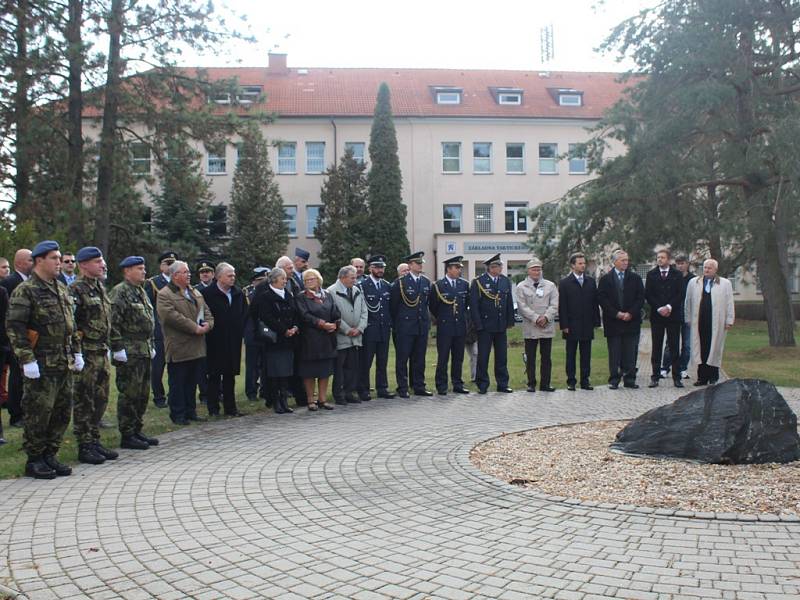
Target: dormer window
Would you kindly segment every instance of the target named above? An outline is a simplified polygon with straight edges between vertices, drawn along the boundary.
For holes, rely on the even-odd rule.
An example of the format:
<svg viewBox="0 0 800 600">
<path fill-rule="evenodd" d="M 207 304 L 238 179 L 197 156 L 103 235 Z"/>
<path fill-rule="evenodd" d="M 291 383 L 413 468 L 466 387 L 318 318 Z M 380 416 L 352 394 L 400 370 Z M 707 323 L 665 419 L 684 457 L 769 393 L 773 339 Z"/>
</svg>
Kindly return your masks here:
<svg viewBox="0 0 800 600">
<path fill-rule="evenodd" d="M 522 104 L 523 94 L 523 90 L 516 88 L 490 88 L 490 90 L 494 96 L 498 105 L 516 105 L 518 106 Z"/>
<path fill-rule="evenodd" d="M 461 104 L 462 98 L 462 91 L 460 88 L 442 87 L 434 87 L 433 90 L 436 103 L 440 105 L 457 105 Z"/>
<path fill-rule="evenodd" d="M 571 89 L 567 90 L 561 88 L 558 92 L 558 102 L 560 106 L 579 107 L 583 105 L 583 93 L 579 91 Z"/>
<path fill-rule="evenodd" d="M 261 95 L 262 91 L 262 86 L 249 85 L 251 86 L 243 86 L 239 88 L 237 95 L 237 101 L 239 104 L 248 105 L 257 102 Z"/>
</svg>

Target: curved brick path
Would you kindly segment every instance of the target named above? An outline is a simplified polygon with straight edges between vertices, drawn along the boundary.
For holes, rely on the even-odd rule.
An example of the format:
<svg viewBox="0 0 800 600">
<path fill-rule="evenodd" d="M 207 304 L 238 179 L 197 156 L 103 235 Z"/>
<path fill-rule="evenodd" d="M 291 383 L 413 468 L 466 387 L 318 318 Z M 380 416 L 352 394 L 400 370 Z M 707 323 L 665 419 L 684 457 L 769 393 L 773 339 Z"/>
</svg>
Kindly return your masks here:
<svg viewBox="0 0 800 600">
<path fill-rule="evenodd" d="M 146 452 L 124 451 L 116 464 L 76 467 L 74 476 L 49 482 L 22 480 L 0 482 L 0 582 L 30 598 L 157 598 L 161 599 L 278 598 L 800 598 L 800 522 L 755 522 L 689 518 L 571 504 L 541 497 L 478 473 L 468 460 L 469 449 L 477 442 L 506 431 L 565 422 L 627 418 L 677 397 L 674 388 L 662 386 L 659 390 L 570 392 L 477 396 L 379 401 L 322 414 L 268 415 L 221 422 L 164 436 L 161 447 Z M 795 410 L 800 410 L 800 390 L 784 391 Z"/>
</svg>

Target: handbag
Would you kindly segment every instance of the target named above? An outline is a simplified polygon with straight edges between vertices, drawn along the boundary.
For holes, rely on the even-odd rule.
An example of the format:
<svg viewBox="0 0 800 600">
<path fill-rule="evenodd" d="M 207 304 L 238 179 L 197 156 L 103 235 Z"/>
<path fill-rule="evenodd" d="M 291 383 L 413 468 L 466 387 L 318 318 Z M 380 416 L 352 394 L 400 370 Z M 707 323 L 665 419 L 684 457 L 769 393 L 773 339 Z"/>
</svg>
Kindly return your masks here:
<svg viewBox="0 0 800 600">
<path fill-rule="evenodd" d="M 270 328 L 260 320 L 256 320 L 255 333 L 255 340 L 262 343 L 277 343 L 278 336 L 276 332 Z"/>
</svg>

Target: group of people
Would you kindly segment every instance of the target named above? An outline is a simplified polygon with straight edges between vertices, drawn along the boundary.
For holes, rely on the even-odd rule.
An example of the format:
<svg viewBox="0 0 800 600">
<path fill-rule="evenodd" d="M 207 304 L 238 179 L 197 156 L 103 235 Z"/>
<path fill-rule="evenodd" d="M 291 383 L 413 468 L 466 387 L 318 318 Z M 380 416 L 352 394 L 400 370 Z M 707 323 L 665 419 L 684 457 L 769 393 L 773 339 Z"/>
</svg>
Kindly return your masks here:
<svg viewBox="0 0 800 600">
<path fill-rule="evenodd" d="M 249 400 L 263 399 L 277 414 L 292 413 L 288 399 L 311 412 L 370 401 L 372 389 L 382 398 L 432 396 L 424 378 L 430 326 L 436 325 L 435 394 L 470 394 L 461 372 L 468 351 L 478 394 L 486 394 L 490 387 L 489 364 L 492 353 L 495 390 L 510 393 L 507 330 L 515 325 L 513 287 L 499 254 L 484 261 L 485 271 L 470 282 L 462 278 L 462 256 L 444 260 L 444 277 L 433 282 L 424 275 L 424 252 L 405 256 L 394 281 L 385 280 L 386 256 L 359 257 L 339 269 L 336 281 L 326 287 L 321 273 L 307 264 L 311 254 L 297 247 L 294 258 L 280 257 L 273 268 L 255 267 L 248 286 L 238 289 L 233 265 L 202 260 L 195 266 L 200 282 L 192 286 L 190 266 L 170 250 L 159 256 L 159 273 L 147 280 L 144 257 L 129 256 L 119 264 L 123 281 L 108 292 L 104 284 L 108 268 L 100 249 L 90 246 L 62 256 L 57 241 L 42 241 L 32 250 L 20 249 L 14 257 L 14 270 L 0 282 L 0 314 L 6 324 L 0 350 L 8 354 L 8 409 L 12 424 L 22 425 L 27 475 L 43 479 L 71 473 L 56 457 L 71 416 L 81 462 L 98 465 L 119 456 L 99 442 L 101 420 L 108 402 L 112 362 L 116 368 L 120 446 L 143 451 L 159 443 L 141 430 L 151 388 L 156 407 L 167 407 L 176 426 L 198 421 L 197 390 L 210 415 L 241 416 L 234 392 L 245 347 L 245 391 Z M 717 382 L 725 332 L 734 322 L 730 282 L 716 275 L 716 261 L 705 260 L 702 277 L 693 277 L 683 256 L 672 266 L 669 250 L 660 250 L 644 284 L 621 249 L 612 254 L 613 268 L 596 282 L 586 272 L 586 256 L 573 254 L 570 274 L 557 284 L 544 278 L 541 260 L 533 259 L 527 263 L 527 276 L 516 288 L 516 300 L 522 321 L 529 393 L 537 391 L 537 352 L 540 359 L 538 390 L 551 393 L 551 352 L 557 319 L 566 344 L 567 389 L 593 389 L 590 380 L 591 341 L 601 318 L 609 352 L 610 388 L 636 387 L 638 345 L 644 302 L 649 304 L 653 346 L 651 387 L 667 372 L 680 388 L 691 358 L 698 366 L 696 386 Z M 395 391 L 390 391 L 388 365 L 390 343 L 395 349 Z M 168 394 L 162 384 L 165 367 L 168 374 Z M 333 403 L 327 401 L 331 377 Z"/>
</svg>

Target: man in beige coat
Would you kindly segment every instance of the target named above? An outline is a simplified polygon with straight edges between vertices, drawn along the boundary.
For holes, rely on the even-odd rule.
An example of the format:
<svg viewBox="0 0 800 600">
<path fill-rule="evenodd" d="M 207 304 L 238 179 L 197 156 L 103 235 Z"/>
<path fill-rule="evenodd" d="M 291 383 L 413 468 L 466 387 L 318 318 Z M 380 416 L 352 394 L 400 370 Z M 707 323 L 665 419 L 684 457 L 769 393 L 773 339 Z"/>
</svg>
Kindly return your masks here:
<svg viewBox="0 0 800 600">
<path fill-rule="evenodd" d="M 171 420 L 177 425 L 186 425 L 191 421 L 203 420 L 197 415 L 195 393 L 200 377 L 203 360 L 206 355 L 205 334 L 213 328 L 214 319 L 201 294 L 190 286 L 191 273 L 187 264 L 182 261 L 176 261 L 169 266 L 170 282 L 158 292 L 157 310 L 164 337 L 165 357 L 167 363 L 169 388 L 168 399 Z"/>
<path fill-rule="evenodd" d="M 362 344 L 362 335 L 368 324 L 368 312 L 363 292 L 356 284 L 357 272 L 355 266 L 347 265 L 339 270 L 337 282 L 327 288 L 341 314 L 341 319 L 337 335 L 337 357 L 333 383 L 333 396 L 337 405 L 360 403 L 361 399 L 356 394 L 359 370 L 359 354 Z"/>
<path fill-rule="evenodd" d="M 528 277 L 517 286 L 516 294 L 519 312 L 523 320 L 523 335 L 525 340 L 526 366 L 529 392 L 536 392 L 536 354 L 538 346 L 541 358 L 540 379 L 540 391 L 553 392 L 555 388 L 550 386 L 552 365 L 551 360 L 552 340 L 555 334 L 555 319 L 558 313 L 558 289 L 554 283 L 542 277 L 542 262 L 537 258 L 533 258 L 527 264 Z"/>
<path fill-rule="evenodd" d="M 697 365 L 697 379 L 694 385 L 699 386 L 717 383 L 724 349 L 724 344 L 727 330 L 734 325 L 735 312 L 732 287 L 729 280 L 717 275 L 718 263 L 713 259 L 707 259 L 703 264 L 703 275 L 692 278 L 687 286 L 684 308 L 685 321 L 691 328 L 691 364 Z"/>
</svg>

